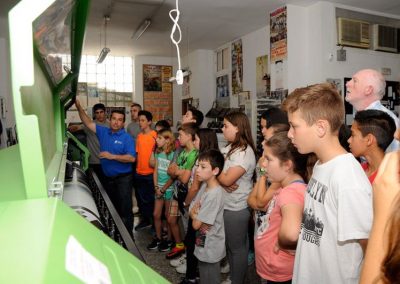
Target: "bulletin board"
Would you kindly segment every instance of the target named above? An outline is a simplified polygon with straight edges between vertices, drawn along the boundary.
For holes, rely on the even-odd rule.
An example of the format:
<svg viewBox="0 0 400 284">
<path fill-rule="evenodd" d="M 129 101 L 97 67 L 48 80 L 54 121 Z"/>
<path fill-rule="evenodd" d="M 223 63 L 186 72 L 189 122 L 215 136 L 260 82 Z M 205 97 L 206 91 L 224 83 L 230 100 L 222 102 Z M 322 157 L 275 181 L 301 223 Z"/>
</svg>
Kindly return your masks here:
<svg viewBox="0 0 400 284">
<path fill-rule="evenodd" d="M 173 92 L 172 83 L 168 81 L 172 75 L 172 66 L 156 65 L 147 65 L 143 64 L 143 105 L 144 109 L 152 113 L 154 122 L 167 118 L 172 120 L 173 116 Z"/>
</svg>

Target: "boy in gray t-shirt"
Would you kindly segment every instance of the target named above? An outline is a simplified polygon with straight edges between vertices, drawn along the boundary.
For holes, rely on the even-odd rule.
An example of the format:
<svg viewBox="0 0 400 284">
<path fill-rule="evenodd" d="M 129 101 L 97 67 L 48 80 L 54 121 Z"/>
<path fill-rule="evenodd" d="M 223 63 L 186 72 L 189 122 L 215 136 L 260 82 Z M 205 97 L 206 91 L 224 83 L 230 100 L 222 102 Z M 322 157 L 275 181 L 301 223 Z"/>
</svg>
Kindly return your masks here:
<svg viewBox="0 0 400 284">
<path fill-rule="evenodd" d="M 195 199 L 191 204 L 190 209 L 190 215 L 193 221 L 192 225 L 196 231 L 196 241 L 194 254 L 199 261 L 200 282 L 209 284 L 214 283 L 220 283 L 220 260 L 224 258 L 226 254 L 225 247 L 225 239 L 223 213 L 224 209 L 223 190 L 219 184 L 217 178 L 224 166 L 224 156 L 217 150 L 209 150 L 199 155 L 196 174 L 198 178 L 203 184 Z"/>
</svg>

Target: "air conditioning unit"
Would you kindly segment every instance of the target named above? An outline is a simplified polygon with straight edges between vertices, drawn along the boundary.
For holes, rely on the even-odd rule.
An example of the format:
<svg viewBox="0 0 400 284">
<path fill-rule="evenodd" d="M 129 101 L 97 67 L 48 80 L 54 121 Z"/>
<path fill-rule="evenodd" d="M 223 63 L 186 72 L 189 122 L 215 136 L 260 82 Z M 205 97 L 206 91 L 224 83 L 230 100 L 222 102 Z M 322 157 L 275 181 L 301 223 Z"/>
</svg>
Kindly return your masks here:
<svg viewBox="0 0 400 284">
<path fill-rule="evenodd" d="M 338 44 L 340 45 L 356 47 L 363 48 L 370 48 L 370 34 L 369 30 L 371 25 L 367 22 L 357 20 L 342 18 L 337 18 L 338 28 Z"/>
<path fill-rule="evenodd" d="M 397 53 L 398 47 L 398 42 L 397 38 L 398 34 L 397 28 L 393 27 L 376 24 L 374 25 L 373 26 L 373 49 L 376 50 L 382 51 L 393 52 Z"/>
</svg>

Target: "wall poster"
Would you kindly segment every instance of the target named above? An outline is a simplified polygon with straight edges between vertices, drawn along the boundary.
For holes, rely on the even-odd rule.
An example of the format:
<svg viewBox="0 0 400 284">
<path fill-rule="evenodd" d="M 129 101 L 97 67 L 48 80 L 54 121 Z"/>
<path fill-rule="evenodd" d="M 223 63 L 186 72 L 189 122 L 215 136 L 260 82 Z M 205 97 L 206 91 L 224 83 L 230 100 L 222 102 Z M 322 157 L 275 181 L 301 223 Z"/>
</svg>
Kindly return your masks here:
<svg viewBox="0 0 400 284">
<path fill-rule="evenodd" d="M 286 59 L 287 55 L 287 11 L 285 6 L 276 10 L 270 14 L 270 58 L 272 63 L 277 61 Z"/>
<path fill-rule="evenodd" d="M 183 80 L 182 91 L 182 98 L 189 98 L 191 97 L 190 90 L 190 83 L 191 75 L 187 76 L 185 76 Z"/>
<path fill-rule="evenodd" d="M 238 94 L 238 104 L 239 108 L 243 108 L 244 110 L 246 102 L 247 101 L 251 100 L 250 99 L 250 91 L 244 91 Z"/>
<path fill-rule="evenodd" d="M 266 98 L 268 94 L 270 91 L 270 76 L 268 73 L 268 55 L 264 55 L 256 58 L 256 94 L 257 98 Z"/>
<path fill-rule="evenodd" d="M 216 78 L 216 96 L 217 106 L 220 107 L 229 107 L 230 102 L 229 91 L 229 82 L 228 75 L 224 75 Z"/>
<path fill-rule="evenodd" d="M 173 91 L 172 84 L 169 79 L 172 75 L 172 66 L 153 65 L 149 65 L 143 64 L 143 108 L 148 111 L 152 113 L 154 122 L 167 118 L 173 118 Z"/>
<path fill-rule="evenodd" d="M 243 61 L 242 44 L 242 40 L 240 39 L 232 43 L 232 94 L 236 94 L 242 92 L 243 90 Z"/>
</svg>

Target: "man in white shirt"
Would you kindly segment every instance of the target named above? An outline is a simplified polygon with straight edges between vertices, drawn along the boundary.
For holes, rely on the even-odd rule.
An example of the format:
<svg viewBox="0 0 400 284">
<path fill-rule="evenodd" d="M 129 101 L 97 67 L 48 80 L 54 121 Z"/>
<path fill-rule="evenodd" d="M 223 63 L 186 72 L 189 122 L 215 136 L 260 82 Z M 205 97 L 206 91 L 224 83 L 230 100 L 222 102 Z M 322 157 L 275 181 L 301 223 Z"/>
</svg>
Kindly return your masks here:
<svg viewBox="0 0 400 284">
<path fill-rule="evenodd" d="M 348 102 L 358 111 L 370 109 L 380 110 L 389 114 L 394 120 L 398 130 L 400 125 L 399 120 L 394 113 L 382 105 L 380 101 L 385 94 L 386 83 L 382 74 L 376 70 L 370 69 L 363 69 L 354 74 L 351 80 L 346 83 L 347 90 L 345 100 Z M 400 143 L 395 138 L 386 150 L 386 153 L 400 149 Z"/>
</svg>

